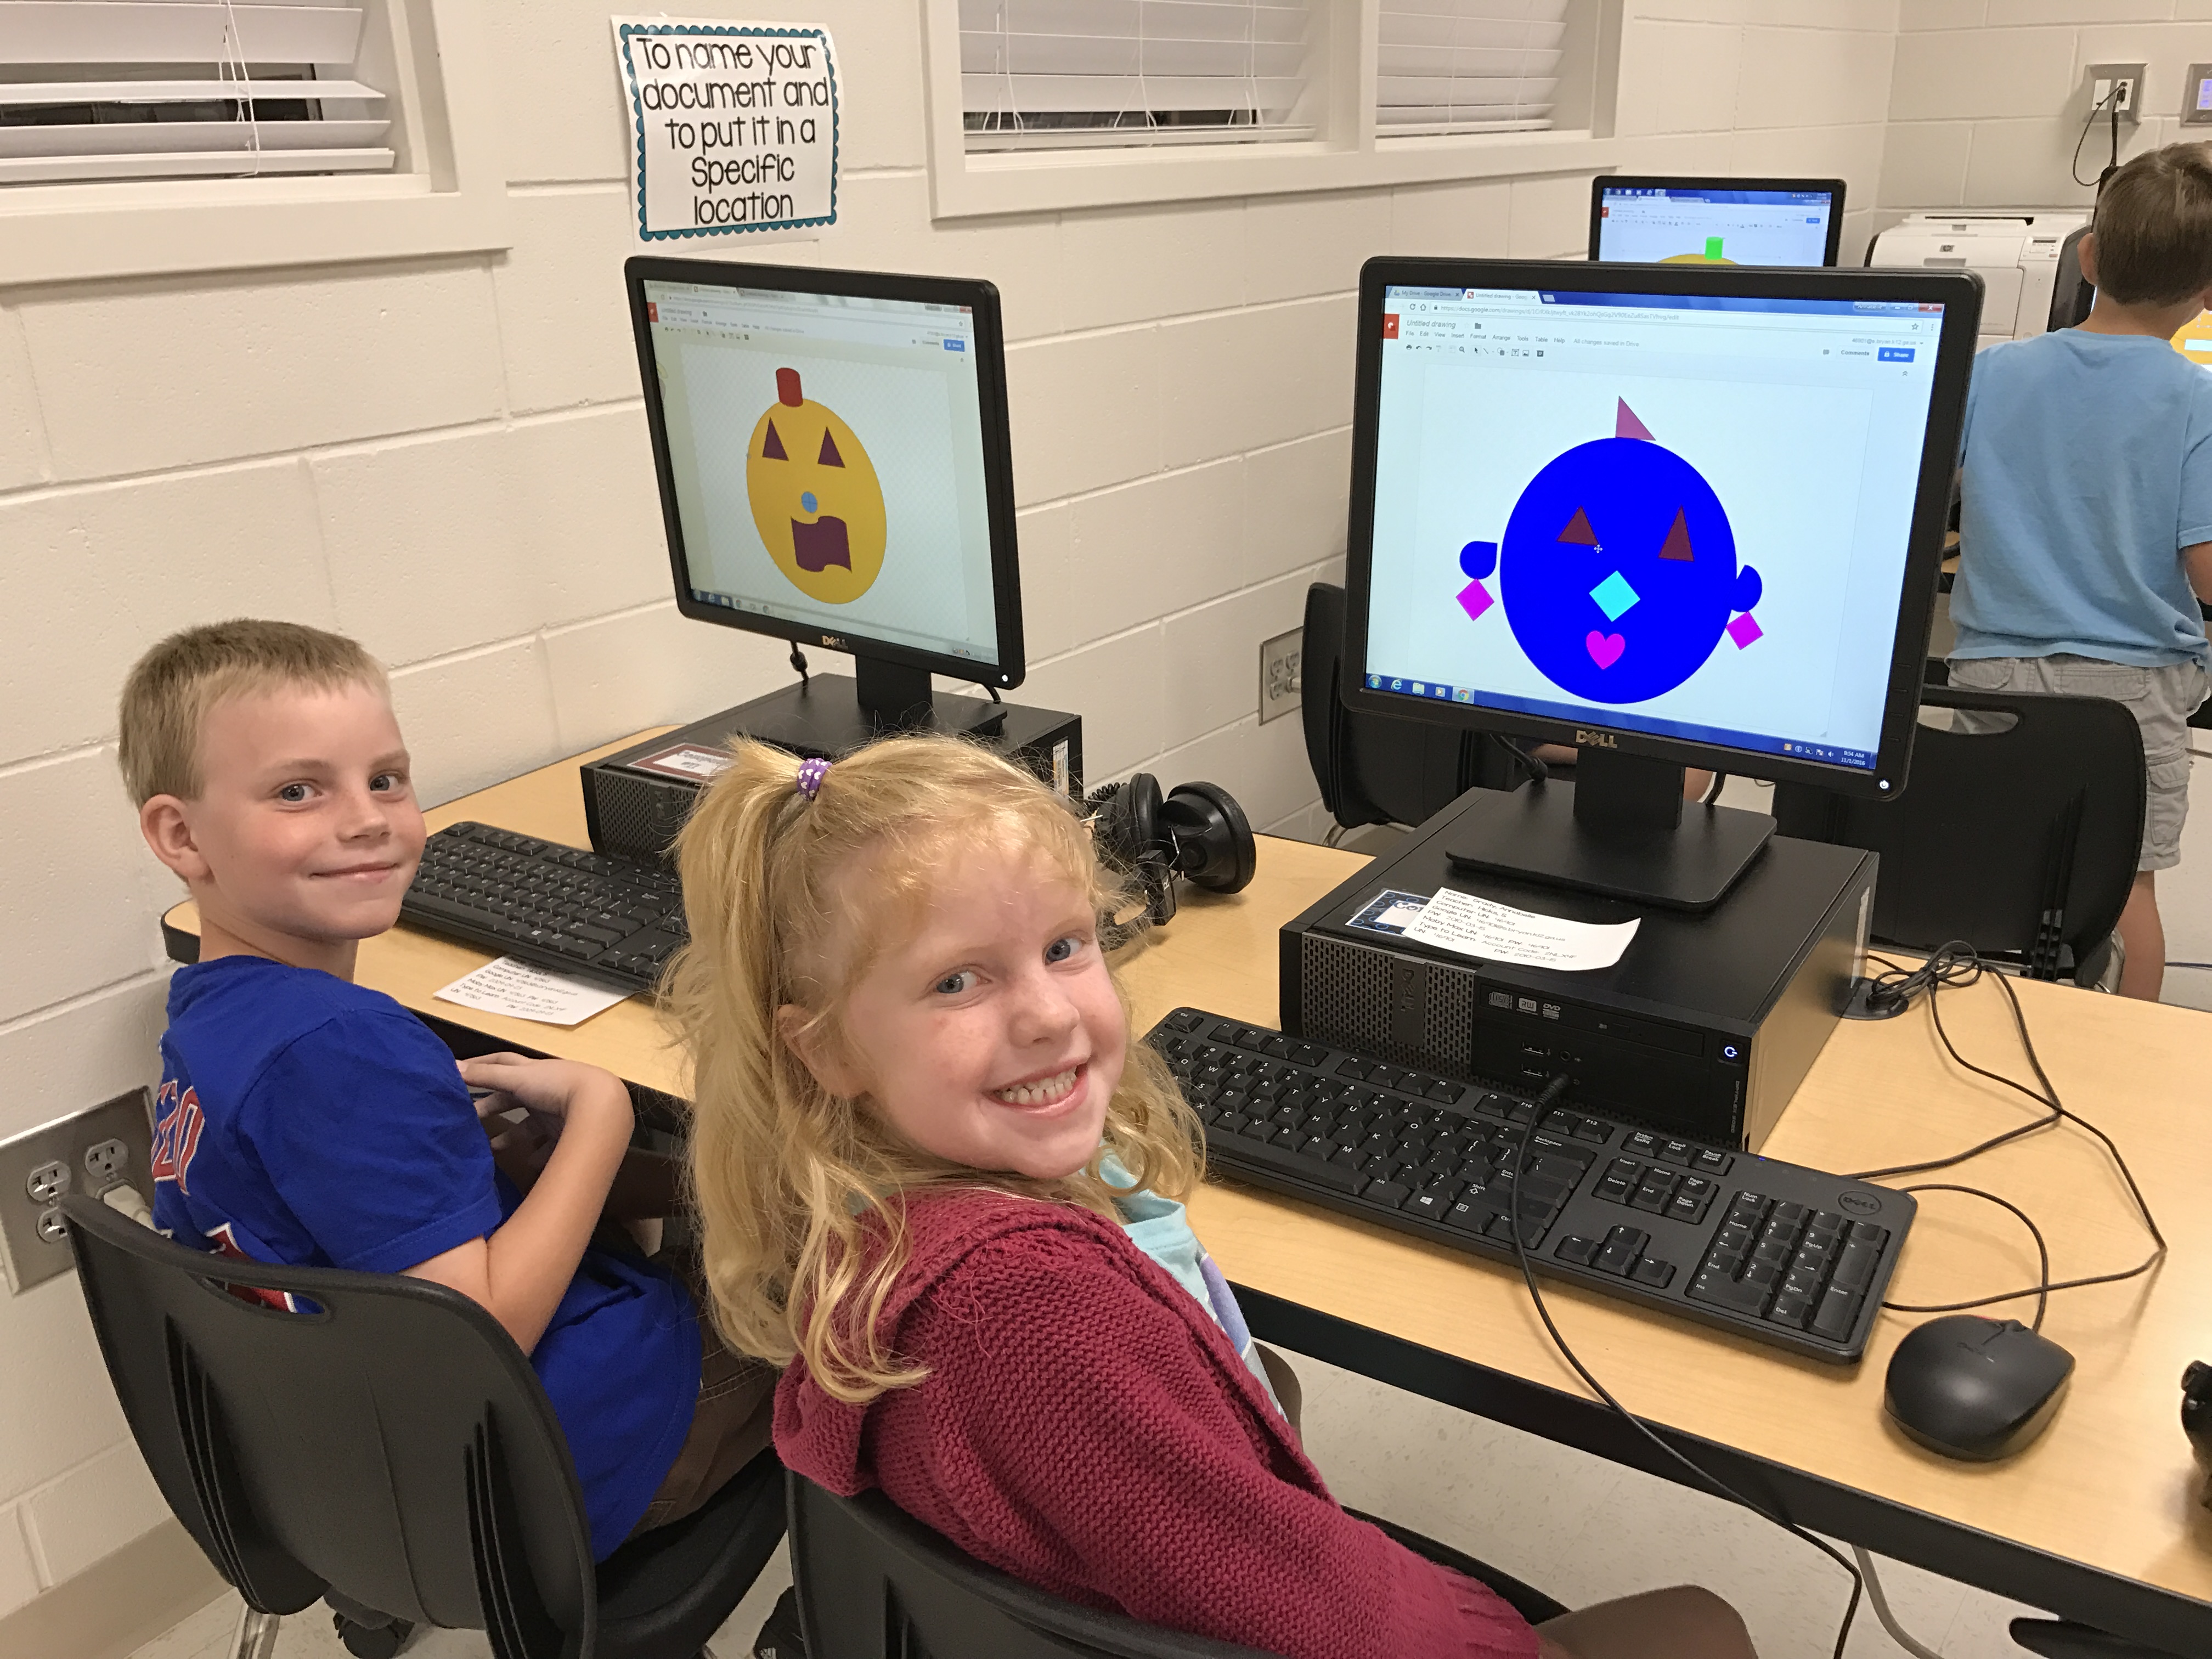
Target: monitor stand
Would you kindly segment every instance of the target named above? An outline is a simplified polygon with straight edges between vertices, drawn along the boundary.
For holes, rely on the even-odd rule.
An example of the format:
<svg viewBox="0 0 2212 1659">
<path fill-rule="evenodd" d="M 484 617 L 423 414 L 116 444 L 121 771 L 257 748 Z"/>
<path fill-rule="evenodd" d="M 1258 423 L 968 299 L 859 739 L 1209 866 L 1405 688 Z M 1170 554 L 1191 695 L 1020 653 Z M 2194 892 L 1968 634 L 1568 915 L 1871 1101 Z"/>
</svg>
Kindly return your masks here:
<svg viewBox="0 0 2212 1659">
<path fill-rule="evenodd" d="M 957 694 L 934 692 L 927 671 L 856 654 L 854 677 L 817 673 L 799 684 L 752 700 L 724 715 L 730 730 L 802 755 L 837 757 L 880 736 L 899 732 L 933 732 L 962 736 L 993 737 L 1004 728 L 1006 705 Z"/>
<path fill-rule="evenodd" d="M 1777 827 L 1771 816 L 1717 806 L 1687 805 L 1682 801 L 1683 766 L 1587 747 L 1580 750 L 1573 782 L 1538 781 L 1510 793 L 1474 790 L 1462 799 L 1462 812 L 1444 851 L 1455 866 L 1597 893 L 1631 902 L 1692 911 L 1712 908 L 1761 852 Z"/>
</svg>

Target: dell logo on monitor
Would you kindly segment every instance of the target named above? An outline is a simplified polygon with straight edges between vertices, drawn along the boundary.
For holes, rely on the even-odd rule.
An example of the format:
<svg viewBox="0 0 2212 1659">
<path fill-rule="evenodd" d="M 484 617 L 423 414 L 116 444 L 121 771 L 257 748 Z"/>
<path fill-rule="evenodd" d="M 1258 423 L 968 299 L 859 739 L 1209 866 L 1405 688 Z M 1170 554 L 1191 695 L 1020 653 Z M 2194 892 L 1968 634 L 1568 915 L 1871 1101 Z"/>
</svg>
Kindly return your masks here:
<svg viewBox="0 0 2212 1659">
<path fill-rule="evenodd" d="M 820 644 L 826 648 L 849 649 L 848 643 L 843 636 L 825 633 L 820 636 Z"/>
<path fill-rule="evenodd" d="M 1577 729 L 1575 733 L 1575 743 L 1579 746 L 1605 747 L 1610 749 L 1617 748 L 1616 738 L 1613 734 L 1601 731 Z"/>
</svg>

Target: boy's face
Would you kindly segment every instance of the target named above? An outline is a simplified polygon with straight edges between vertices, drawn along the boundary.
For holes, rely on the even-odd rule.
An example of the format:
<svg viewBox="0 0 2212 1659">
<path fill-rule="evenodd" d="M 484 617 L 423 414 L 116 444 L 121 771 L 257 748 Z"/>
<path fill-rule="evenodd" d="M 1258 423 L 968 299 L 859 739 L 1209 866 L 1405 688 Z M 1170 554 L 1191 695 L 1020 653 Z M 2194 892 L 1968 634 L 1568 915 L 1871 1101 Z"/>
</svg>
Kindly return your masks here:
<svg viewBox="0 0 2212 1659">
<path fill-rule="evenodd" d="M 356 685 L 337 690 L 290 688 L 221 701 L 206 715 L 199 738 L 200 794 L 194 801 L 157 796 L 142 811 L 142 827 L 154 852 L 190 884 L 206 925 L 243 946 L 300 965 L 323 966 L 331 949 L 342 949 L 349 969 L 351 943 L 391 928 L 420 859 L 426 833 L 412 787 L 409 758 L 386 696 L 376 687 Z"/>
<path fill-rule="evenodd" d="M 1079 1170 L 1097 1150 L 1125 1061 L 1127 1021 L 1096 938 L 1096 923 L 1085 892 L 1036 857 L 979 847 L 955 858 L 937 878 L 918 933 L 880 953 L 852 988 L 841 1012 L 848 1052 L 836 1055 L 808 1043 L 800 1054 L 833 1094 L 866 1100 L 902 1139 L 934 1156 L 975 1169 L 1054 1180 Z"/>
</svg>

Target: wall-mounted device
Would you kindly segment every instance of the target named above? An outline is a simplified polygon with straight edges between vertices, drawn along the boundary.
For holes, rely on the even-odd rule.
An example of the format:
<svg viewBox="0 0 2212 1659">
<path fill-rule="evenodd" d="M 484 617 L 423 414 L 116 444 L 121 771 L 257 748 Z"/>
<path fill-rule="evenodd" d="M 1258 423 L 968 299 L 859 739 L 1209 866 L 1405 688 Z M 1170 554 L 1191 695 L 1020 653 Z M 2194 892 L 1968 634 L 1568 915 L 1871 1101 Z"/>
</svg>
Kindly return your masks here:
<svg viewBox="0 0 2212 1659">
<path fill-rule="evenodd" d="M 2180 118 L 2182 125 L 2212 125 L 2212 64 L 2190 64 L 2184 81 L 2184 96 Z"/>
</svg>

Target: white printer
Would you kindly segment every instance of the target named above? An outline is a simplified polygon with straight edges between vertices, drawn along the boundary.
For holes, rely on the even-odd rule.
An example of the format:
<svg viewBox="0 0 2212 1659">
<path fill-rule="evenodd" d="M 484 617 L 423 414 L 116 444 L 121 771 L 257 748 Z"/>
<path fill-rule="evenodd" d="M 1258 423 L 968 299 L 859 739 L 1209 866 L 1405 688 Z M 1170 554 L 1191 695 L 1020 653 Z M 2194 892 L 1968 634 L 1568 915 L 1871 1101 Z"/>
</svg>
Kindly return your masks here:
<svg viewBox="0 0 2212 1659">
<path fill-rule="evenodd" d="M 1978 345 L 2043 333 L 2050 325 L 2055 289 L 2078 288 L 2079 274 L 2073 246 L 2090 220 L 2086 210 L 2035 209 L 1913 213 L 1875 238 L 1864 261 L 1869 266 L 1967 269 L 1980 274 L 1986 289 Z"/>
</svg>

